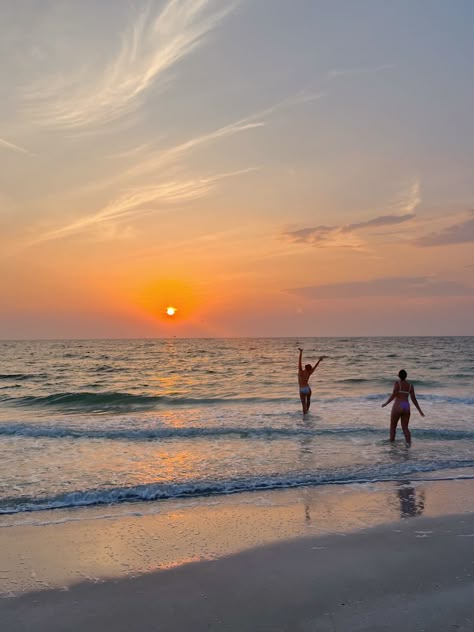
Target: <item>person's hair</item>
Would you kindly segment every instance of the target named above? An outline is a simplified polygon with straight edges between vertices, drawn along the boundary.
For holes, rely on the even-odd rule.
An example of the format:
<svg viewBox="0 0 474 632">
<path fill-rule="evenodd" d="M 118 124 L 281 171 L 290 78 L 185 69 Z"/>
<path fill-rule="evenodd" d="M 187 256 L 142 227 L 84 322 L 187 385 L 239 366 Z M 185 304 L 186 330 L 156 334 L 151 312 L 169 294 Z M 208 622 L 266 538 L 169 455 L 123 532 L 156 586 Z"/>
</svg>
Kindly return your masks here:
<svg viewBox="0 0 474 632">
<path fill-rule="evenodd" d="M 312 365 L 310 364 L 306 364 L 305 367 L 306 370 L 310 370 L 312 369 Z"/>
<path fill-rule="evenodd" d="M 403 369 L 399 371 L 398 375 L 401 380 L 406 380 L 407 376 L 407 372 Z"/>
</svg>

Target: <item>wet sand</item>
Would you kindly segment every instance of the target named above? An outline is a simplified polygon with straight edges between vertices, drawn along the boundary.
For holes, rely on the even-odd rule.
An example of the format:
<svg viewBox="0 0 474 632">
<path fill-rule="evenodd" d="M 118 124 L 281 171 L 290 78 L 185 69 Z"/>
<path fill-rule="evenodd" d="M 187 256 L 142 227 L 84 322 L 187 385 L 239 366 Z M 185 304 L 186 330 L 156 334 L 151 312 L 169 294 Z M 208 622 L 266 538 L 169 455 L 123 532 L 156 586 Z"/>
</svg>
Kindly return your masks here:
<svg viewBox="0 0 474 632">
<path fill-rule="evenodd" d="M 474 512 L 473 480 L 444 481 L 413 481 L 298 489 L 187 502 L 141 503 L 120 507 L 99 507 L 76 511 L 56 511 L 3 517 L 0 523 L 0 630 L 8 632 L 36 630 L 40 632 L 127 630 L 331 631 L 386 630 L 440 631 L 474 629 Z"/>
<path fill-rule="evenodd" d="M 61 632 L 86 630 L 90 632 L 139 630 L 186 631 L 222 630 L 231 631 L 360 631 L 391 630 L 442 632 L 450 630 L 469 631 L 474 630 L 474 514 L 429 519 L 420 518 L 350 534 L 344 537 L 336 535 L 299 539 L 257 548 L 216 560 L 193 563 L 135 578 L 101 583 L 81 583 L 67 591 L 57 590 L 29 594 L 0 602 L 2 629 L 10 631 Z"/>
</svg>

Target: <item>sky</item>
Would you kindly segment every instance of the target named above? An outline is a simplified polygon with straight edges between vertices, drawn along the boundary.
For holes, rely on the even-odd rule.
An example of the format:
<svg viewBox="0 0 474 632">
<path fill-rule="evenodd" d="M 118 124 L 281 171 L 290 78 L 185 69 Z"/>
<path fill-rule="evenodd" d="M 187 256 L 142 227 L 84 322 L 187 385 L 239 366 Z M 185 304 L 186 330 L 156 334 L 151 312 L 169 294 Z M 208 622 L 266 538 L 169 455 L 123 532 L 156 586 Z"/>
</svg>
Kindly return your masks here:
<svg viewBox="0 0 474 632">
<path fill-rule="evenodd" d="M 469 0 L 358 0 L 20 0 L 0 3 L 0 339 L 258 336 L 474 335 L 474 3 Z"/>
</svg>

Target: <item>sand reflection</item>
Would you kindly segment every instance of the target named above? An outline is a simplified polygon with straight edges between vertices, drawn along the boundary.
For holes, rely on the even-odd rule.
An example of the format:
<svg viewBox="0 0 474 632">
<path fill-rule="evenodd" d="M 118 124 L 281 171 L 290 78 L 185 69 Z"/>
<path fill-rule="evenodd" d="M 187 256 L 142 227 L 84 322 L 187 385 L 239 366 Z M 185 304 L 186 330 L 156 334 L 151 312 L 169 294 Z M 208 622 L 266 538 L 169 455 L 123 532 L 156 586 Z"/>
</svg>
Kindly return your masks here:
<svg viewBox="0 0 474 632">
<path fill-rule="evenodd" d="M 410 481 L 401 481 L 397 486 L 397 494 L 400 506 L 400 517 L 404 518 L 420 516 L 423 514 L 425 507 L 425 494 L 424 490 L 417 491 Z"/>
</svg>

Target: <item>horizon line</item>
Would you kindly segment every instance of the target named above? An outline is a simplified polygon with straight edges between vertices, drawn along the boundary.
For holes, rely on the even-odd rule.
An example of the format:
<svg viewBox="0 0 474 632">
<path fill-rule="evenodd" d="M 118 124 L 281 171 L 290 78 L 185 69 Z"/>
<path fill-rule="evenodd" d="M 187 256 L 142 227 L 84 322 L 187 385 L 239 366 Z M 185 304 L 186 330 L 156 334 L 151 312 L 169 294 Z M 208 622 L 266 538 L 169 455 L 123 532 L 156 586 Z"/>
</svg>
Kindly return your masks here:
<svg viewBox="0 0 474 632">
<path fill-rule="evenodd" d="M 441 334 L 423 335 L 419 334 L 401 335 L 355 335 L 351 334 L 341 335 L 316 335 L 312 336 L 308 335 L 300 336 L 292 335 L 270 336 L 259 335 L 247 336 L 166 336 L 124 337 L 96 337 L 92 338 L 88 337 L 68 338 L 0 338 L 0 343 L 7 342 L 81 342 L 88 341 L 92 342 L 99 341 L 127 341 L 160 340 L 166 341 L 173 340 L 219 340 L 272 339 L 293 339 L 298 340 L 303 339 L 326 338 L 467 338 L 474 337 L 474 334 Z"/>
</svg>

